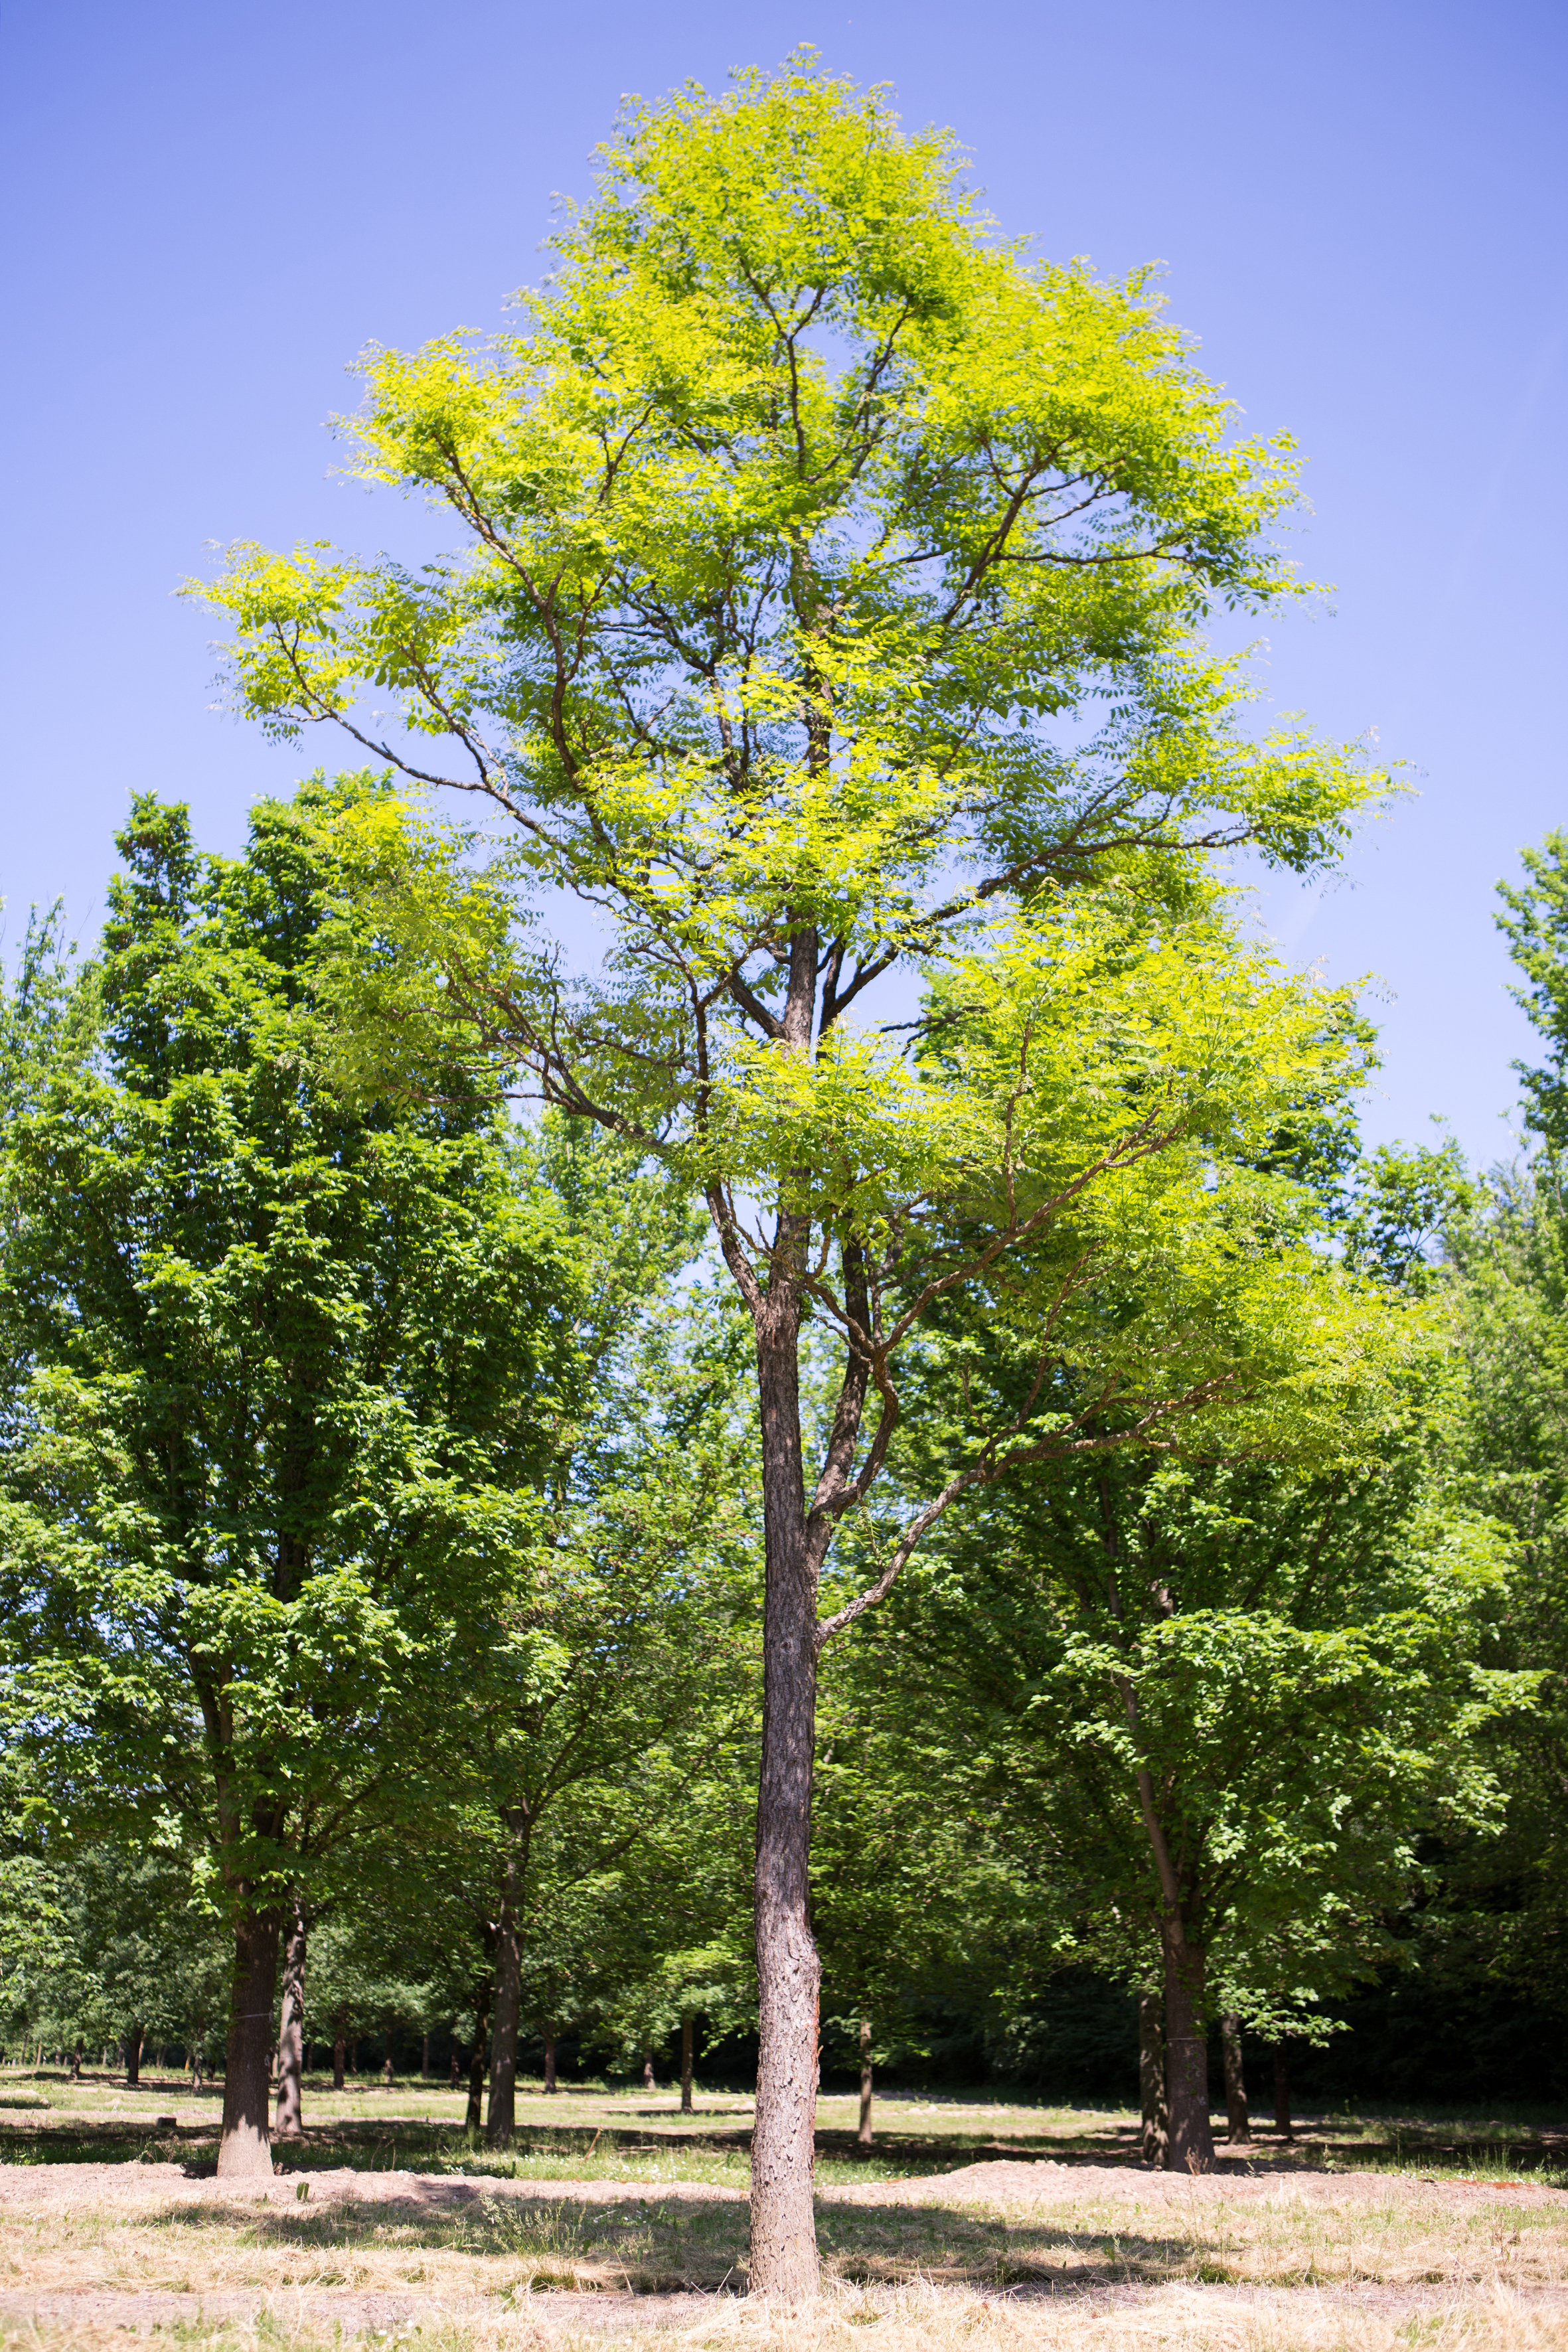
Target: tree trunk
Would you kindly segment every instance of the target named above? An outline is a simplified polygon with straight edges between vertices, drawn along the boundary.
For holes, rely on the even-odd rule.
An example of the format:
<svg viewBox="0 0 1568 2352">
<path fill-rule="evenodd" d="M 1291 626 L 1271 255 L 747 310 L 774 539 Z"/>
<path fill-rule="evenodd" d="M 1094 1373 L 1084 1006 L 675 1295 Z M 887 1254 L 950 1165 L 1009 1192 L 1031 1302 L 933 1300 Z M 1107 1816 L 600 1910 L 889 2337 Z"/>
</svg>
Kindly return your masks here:
<svg viewBox="0 0 1568 2352">
<path fill-rule="evenodd" d="M 143 2040 L 143 2030 L 140 2024 L 134 2024 L 128 2031 L 125 2041 L 126 2076 L 127 2087 L 138 2087 L 140 2083 L 140 2068 Z"/>
<path fill-rule="evenodd" d="M 1235 2012 L 1226 2012 L 1220 2018 L 1227 2119 L 1227 2140 L 1233 2145 L 1251 2144 L 1244 2070 L 1241 2021 Z"/>
<path fill-rule="evenodd" d="M 487 1921 L 481 1929 L 488 1964 L 475 1979 L 473 1996 L 475 2013 L 475 2034 L 469 2063 L 469 2075 L 465 2129 L 476 2135 L 480 2126 L 489 2036 L 489 2024 L 494 1989 L 494 1958 L 497 1943 L 496 1929 Z"/>
<path fill-rule="evenodd" d="M 680 2107 L 682 2113 L 692 2113 L 692 2103 L 694 2021 L 689 2011 L 681 2014 L 681 2062 L 680 2083 L 681 2088 Z"/>
<path fill-rule="evenodd" d="M 1141 2151 L 1144 2161 L 1154 2169 L 1165 2168 L 1169 2138 L 1169 2117 L 1165 2083 L 1164 2001 L 1160 1992 L 1145 1991 L 1139 1995 L 1139 2057 L 1142 2119 L 1141 2124 Z"/>
<path fill-rule="evenodd" d="M 1167 1915 L 1163 1924 L 1167 2071 L 1166 2092 L 1169 2124 L 1168 2168 L 1190 2171 L 1206 2169 L 1213 2164 L 1214 2149 L 1208 2110 L 1207 2038 L 1203 2027 L 1205 1955 L 1201 1947 L 1186 1938 L 1180 1915 Z"/>
<path fill-rule="evenodd" d="M 543 2031 L 544 2060 L 544 2090 L 547 2095 L 556 2095 L 558 2088 L 556 2067 L 556 2040 L 554 2023 L 546 2021 Z"/>
<path fill-rule="evenodd" d="M 430 2036 L 427 2031 L 423 2033 L 421 2076 L 422 2080 L 428 2081 L 430 2074 L 429 2057 L 430 2046 Z"/>
<path fill-rule="evenodd" d="M 753 1309 L 757 1335 L 765 1537 L 764 1678 L 755 1874 L 755 1928 L 759 2000 L 759 2059 L 751 2171 L 750 2290 L 788 2305 L 815 2296 L 819 2285 L 814 2210 L 815 2103 L 818 2069 L 820 1964 L 809 1917 L 809 1856 L 816 1673 L 816 1579 L 806 1540 L 798 1389 L 798 1302 L 785 1267 L 775 1262 L 772 1286 Z"/>
<path fill-rule="evenodd" d="M 345 2087 L 348 2013 L 345 2007 L 341 2006 L 336 2012 L 334 2020 L 333 2060 L 333 2089 L 341 2093 Z"/>
<path fill-rule="evenodd" d="M 278 1973 L 279 1925 L 277 1914 L 247 1911 L 241 1913 L 235 1930 L 235 1958 L 226 2045 L 222 2132 L 216 2168 L 221 2178 L 272 2173 L 268 2110 L 272 2042 L 273 2002 Z"/>
<path fill-rule="evenodd" d="M 79 2042 L 73 2049 L 70 2063 L 70 2081 L 75 2084 L 79 2082 L 83 2054 L 82 2045 Z"/>
<path fill-rule="evenodd" d="M 508 1857 L 498 1929 L 498 1957 L 487 2138 L 492 2147 L 510 2147 L 515 2130 L 515 2081 L 521 2000 L 521 1911 L 528 1855 L 528 1828 L 514 1817 L 508 1820 L 513 1834 Z"/>
<path fill-rule="evenodd" d="M 643 2063 L 643 2077 L 645 2092 L 651 2093 L 656 2091 L 657 2087 L 651 2042 L 645 2043 L 645 2052 Z"/>
<path fill-rule="evenodd" d="M 451 2044 L 449 2062 L 449 2087 L 454 2089 L 458 2088 L 460 2078 L 459 2048 L 454 2032 Z"/>
<path fill-rule="evenodd" d="M 384 2087 L 390 2091 L 394 2085 L 395 2076 L 395 2027 L 389 2019 L 384 2027 L 384 2055 L 383 2074 Z"/>
<path fill-rule="evenodd" d="M 1273 2053 L 1274 2127 L 1286 2140 L 1293 2140 L 1288 2052 L 1283 2042 L 1276 2042 Z"/>
<path fill-rule="evenodd" d="M 279 2139 L 294 2139 L 302 2136 L 303 2029 L 308 1931 L 303 1905 L 296 1895 L 289 1920 L 285 1946 L 277 2060 L 278 2082 L 274 2129 Z"/>
<path fill-rule="evenodd" d="M 863 2018 L 859 2025 L 859 2110 L 858 2141 L 860 2146 L 870 2147 L 873 2143 L 873 2091 L 872 2028 L 870 2020 Z"/>
</svg>

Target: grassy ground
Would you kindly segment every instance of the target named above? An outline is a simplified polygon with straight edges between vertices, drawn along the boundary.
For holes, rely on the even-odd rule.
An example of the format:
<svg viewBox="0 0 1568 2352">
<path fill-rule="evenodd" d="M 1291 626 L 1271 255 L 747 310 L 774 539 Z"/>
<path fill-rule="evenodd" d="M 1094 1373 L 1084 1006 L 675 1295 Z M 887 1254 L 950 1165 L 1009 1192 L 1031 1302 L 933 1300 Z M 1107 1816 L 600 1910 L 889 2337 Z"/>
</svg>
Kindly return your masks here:
<svg viewBox="0 0 1568 2352">
<path fill-rule="evenodd" d="M 0 2345 L 121 2345 L 149 2327 L 199 2347 L 322 2346 L 356 2334 L 436 2352 L 631 2341 L 658 2352 L 692 2345 L 944 2347 L 1224 2347 L 1228 2351 L 1568 2347 L 1568 2139 L 1551 2116 L 1342 2115 L 1310 2118 L 1294 2147 L 1266 2135 L 1201 2179 L 1147 2174 L 1132 2160 L 1135 2118 L 1122 2113 L 945 2096 L 879 2100 L 877 2147 L 852 2155 L 853 2103 L 826 2098 L 817 2215 L 827 2293 L 809 2315 L 771 2314 L 744 2299 L 747 2099 L 712 2094 L 685 2120 L 672 2097 L 594 2090 L 521 2098 L 520 2147 L 505 2158 L 465 2144 L 460 2095 L 417 2083 L 346 2090 L 307 2084 L 308 2138 L 278 2153 L 285 2169 L 267 2189 L 237 2190 L 211 2178 L 219 2097 L 163 2080 L 138 2092 L 91 2074 L 82 2082 L 0 2072 Z"/>
</svg>

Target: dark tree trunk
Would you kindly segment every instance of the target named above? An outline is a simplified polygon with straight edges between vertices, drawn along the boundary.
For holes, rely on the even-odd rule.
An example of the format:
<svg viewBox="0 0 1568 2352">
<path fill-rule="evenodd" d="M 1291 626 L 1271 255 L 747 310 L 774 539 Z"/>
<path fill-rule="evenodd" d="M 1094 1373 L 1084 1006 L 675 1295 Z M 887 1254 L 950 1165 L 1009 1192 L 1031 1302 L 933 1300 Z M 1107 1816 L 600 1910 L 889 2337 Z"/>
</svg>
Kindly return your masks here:
<svg viewBox="0 0 1568 2352">
<path fill-rule="evenodd" d="M 469 2076 L 465 2127 L 468 2132 L 477 2135 L 480 2126 L 489 2035 L 489 2023 L 494 1989 L 494 1957 L 497 1942 L 496 1930 L 486 1921 L 482 1933 L 488 1965 L 475 1979 L 473 1993 L 475 2014 L 475 2034 L 469 2063 Z"/>
<path fill-rule="evenodd" d="M 389 2090 L 393 2087 L 395 2079 L 395 2028 L 390 2019 L 384 2026 L 384 2054 L 383 2074 L 384 2087 Z"/>
<path fill-rule="evenodd" d="M 139 2023 L 129 2028 L 125 2040 L 126 2082 L 128 2087 L 138 2087 L 140 2083 L 140 2067 L 143 2039 L 143 2030 Z"/>
<path fill-rule="evenodd" d="M 273 2006 L 278 1974 L 279 1924 L 276 1914 L 244 1911 L 237 1921 L 226 2050 L 222 2130 L 217 2164 L 219 2177 L 272 2174 L 268 2108 L 271 2063 Z"/>
<path fill-rule="evenodd" d="M 513 1834 L 507 1864 L 498 1930 L 498 1958 L 487 2137 L 491 2147 L 510 2147 L 515 2128 L 515 2082 L 521 2000 L 521 1909 L 524 1895 L 528 1853 L 527 1825 L 510 1821 Z"/>
<path fill-rule="evenodd" d="M 341 2092 L 344 2089 L 347 2052 L 347 2032 L 348 2018 L 346 2007 L 339 2007 L 334 2019 L 333 2062 L 333 2082 L 335 2090 Z"/>
<path fill-rule="evenodd" d="M 430 2074 L 429 2057 L 430 2046 L 430 2034 L 425 2031 L 423 2037 L 421 2075 L 422 2080 L 428 2081 Z"/>
<path fill-rule="evenodd" d="M 643 2077 L 645 2092 L 653 2094 L 657 2089 L 652 2047 L 651 2042 L 646 2044 L 643 2065 Z"/>
<path fill-rule="evenodd" d="M 1273 2053 L 1274 2123 L 1275 2130 L 1288 2140 L 1293 2139 L 1288 2051 L 1284 2044 L 1276 2042 Z"/>
<path fill-rule="evenodd" d="M 1227 2139 L 1233 2145 L 1251 2144 L 1244 2070 L 1241 2020 L 1235 2012 L 1226 2012 L 1220 2018 L 1227 2119 Z"/>
<path fill-rule="evenodd" d="M 78 2042 L 72 2052 L 70 2064 L 70 2081 L 74 2084 L 79 2083 L 83 2055 L 82 2045 Z"/>
<path fill-rule="evenodd" d="M 858 2143 L 869 2147 L 873 2143 L 873 2087 L 872 2028 L 870 2020 L 863 2018 L 859 2025 L 859 2108 Z"/>
<path fill-rule="evenodd" d="M 449 2087 L 454 2089 L 458 2088 L 460 2078 L 459 2048 L 454 2033 L 451 2044 L 449 2064 Z"/>
<path fill-rule="evenodd" d="M 1141 2100 L 1141 2151 L 1144 2161 L 1153 2168 L 1165 2168 L 1169 2137 L 1169 2119 L 1165 2083 L 1164 2001 L 1160 1992 L 1145 1991 L 1139 1995 L 1139 2057 Z"/>
<path fill-rule="evenodd" d="M 1167 1916 L 1163 1927 L 1167 2069 L 1166 2092 L 1169 2120 L 1168 2168 L 1192 2171 L 1212 2167 L 1214 2149 L 1208 2108 L 1207 2038 L 1203 2024 L 1205 1955 L 1201 1947 L 1186 1938 L 1179 1914 Z"/>
<path fill-rule="evenodd" d="M 692 2113 L 692 2105 L 694 2021 L 690 2012 L 683 2012 L 681 2021 L 681 2036 L 680 2106 L 683 2113 Z"/>
<path fill-rule="evenodd" d="M 302 2134 L 302 2077 L 304 2049 L 303 2030 L 308 1932 L 303 1905 L 296 1895 L 288 1925 L 284 1952 L 278 2051 L 278 2084 L 274 2126 L 277 2138 L 298 2139 Z"/>
<path fill-rule="evenodd" d="M 800 1434 L 797 1346 L 799 1307 L 789 1268 L 776 1262 L 771 1287 L 752 1311 L 757 1335 L 765 1534 L 764 1679 L 755 1874 L 755 1928 L 759 1999 L 759 2056 L 751 2173 L 750 2290 L 788 2305 L 814 2297 L 819 2284 L 814 2207 L 815 2104 L 818 2068 L 820 1964 L 810 1919 L 809 1860 L 816 1671 L 816 1577 L 807 1543 Z"/>
<path fill-rule="evenodd" d="M 556 2067 L 556 2043 L 555 2028 L 553 2022 L 546 2021 L 543 2030 L 544 2064 L 544 2090 L 547 2095 L 556 2095 L 558 2088 Z"/>
</svg>

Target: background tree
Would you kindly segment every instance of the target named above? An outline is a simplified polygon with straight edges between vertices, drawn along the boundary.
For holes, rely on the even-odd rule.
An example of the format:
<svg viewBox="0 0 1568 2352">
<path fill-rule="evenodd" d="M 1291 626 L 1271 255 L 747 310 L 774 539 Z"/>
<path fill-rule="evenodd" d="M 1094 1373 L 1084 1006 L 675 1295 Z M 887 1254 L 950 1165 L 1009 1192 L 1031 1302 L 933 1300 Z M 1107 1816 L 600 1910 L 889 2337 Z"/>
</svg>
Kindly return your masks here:
<svg viewBox="0 0 1568 2352">
<path fill-rule="evenodd" d="M 199 859 L 182 810 L 136 802 L 104 936 L 96 1053 L 56 1073 L 13 1128 L 6 1158 L 5 1318 L 31 1370 L 6 1448 L 5 1519 L 15 1646 L 58 1816 L 131 1843 L 148 1820 L 169 1816 L 230 1923 L 235 1950 L 220 2170 L 269 2168 L 267 2104 L 280 1909 L 357 1826 L 416 1801 L 423 1662 L 443 1651 L 448 1612 L 532 1507 L 522 1484 L 541 1455 L 551 1351 L 548 1307 L 567 1277 L 549 1205 L 521 1198 L 484 1108 L 460 1094 L 410 1119 L 348 1109 L 320 1073 L 320 1029 L 306 979 L 334 885 L 311 825 L 324 794 L 310 787 L 294 807 L 260 803 L 242 860 Z"/>
</svg>

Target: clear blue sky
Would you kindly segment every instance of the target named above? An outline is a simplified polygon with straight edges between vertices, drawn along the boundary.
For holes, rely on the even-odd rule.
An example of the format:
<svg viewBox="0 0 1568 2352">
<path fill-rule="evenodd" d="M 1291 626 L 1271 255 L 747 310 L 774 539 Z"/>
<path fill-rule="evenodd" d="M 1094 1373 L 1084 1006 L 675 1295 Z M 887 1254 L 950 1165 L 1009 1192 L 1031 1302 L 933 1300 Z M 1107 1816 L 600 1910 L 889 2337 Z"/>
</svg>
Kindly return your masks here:
<svg viewBox="0 0 1568 2352">
<path fill-rule="evenodd" d="M 1112 272 L 1159 257 L 1173 309 L 1258 430 L 1290 429 L 1310 458 L 1303 566 L 1336 587 L 1331 609 L 1273 627 L 1268 685 L 1275 702 L 1410 762 L 1422 796 L 1366 833 L 1329 895 L 1274 890 L 1265 912 L 1293 953 L 1339 978 L 1379 974 L 1387 1063 L 1368 1132 L 1417 1136 L 1438 1113 L 1483 1161 L 1509 1150 L 1510 1060 L 1529 1047 L 1492 920 L 1494 885 L 1526 843 L 1568 817 L 1563 732 L 1568 362 L 1568 12 L 1546 0 L 1281 5 L 929 5 L 544 6 L 499 0 L 10 0 L 0 66 L 6 330 L 4 803 L 0 874 L 12 934 L 27 902 L 61 893 L 84 932 L 96 920 L 114 826 L 134 788 L 187 797 L 206 845 L 236 845 L 248 802 L 333 752 L 278 751 L 212 709 L 209 623 L 170 593 L 216 540 L 395 536 L 330 469 L 339 459 L 321 420 L 356 397 L 342 370 L 361 345 L 497 322 L 504 293 L 538 274 L 552 190 L 582 194 L 619 99 L 816 45 L 833 68 L 894 85 L 906 121 L 953 125 L 1003 225 Z"/>
</svg>

